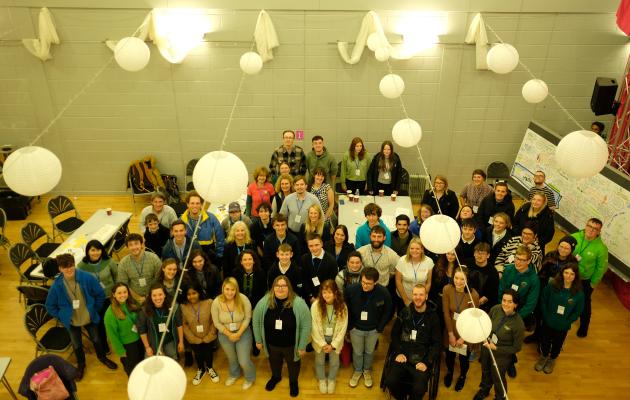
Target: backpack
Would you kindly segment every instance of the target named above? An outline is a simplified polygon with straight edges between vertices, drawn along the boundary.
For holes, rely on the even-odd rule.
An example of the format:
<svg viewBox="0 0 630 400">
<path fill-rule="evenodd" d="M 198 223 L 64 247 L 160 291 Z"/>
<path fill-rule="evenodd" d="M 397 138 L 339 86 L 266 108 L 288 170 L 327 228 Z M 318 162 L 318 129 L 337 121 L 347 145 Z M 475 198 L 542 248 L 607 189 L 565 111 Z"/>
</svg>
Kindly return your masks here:
<svg viewBox="0 0 630 400">
<path fill-rule="evenodd" d="M 153 156 L 148 156 L 140 160 L 133 161 L 129 166 L 127 180 L 127 188 L 131 188 L 134 193 L 151 193 L 157 191 L 165 191 L 165 185 L 159 171 L 155 166 L 155 160 Z"/>
<path fill-rule="evenodd" d="M 177 180 L 177 176 L 171 175 L 162 174 L 161 177 L 165 185 L 165 192 L 168 198 L 168 204 L 171 205 L 181 202 L 180 194 L 178 185 Z"/>
<path fill-rule="evenodd" d="M 70 395 L 56 371 L 51 365 L 49 367 L 36 373 L 31 377 L 29 386 L 31 391 L 36 392 L 38 400 L 63 400 L 69 398 Z"/>
</svg>

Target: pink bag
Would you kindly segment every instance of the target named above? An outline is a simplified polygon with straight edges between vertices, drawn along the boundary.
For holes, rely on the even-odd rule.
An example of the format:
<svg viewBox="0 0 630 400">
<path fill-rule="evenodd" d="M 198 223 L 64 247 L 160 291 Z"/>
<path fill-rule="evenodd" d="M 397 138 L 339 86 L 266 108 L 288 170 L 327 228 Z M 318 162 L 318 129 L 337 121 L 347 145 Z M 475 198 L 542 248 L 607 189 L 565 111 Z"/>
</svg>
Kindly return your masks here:
<svg viewBox="0 0 630 400">
<path fill-rule="evenodd" d="M 65 400 L 70 396 L 62 381 L 52 366 L 36 373 L 31 377 L 30 384 L 30 389 L 37 394 L 37 400 Z"/>
</svg>

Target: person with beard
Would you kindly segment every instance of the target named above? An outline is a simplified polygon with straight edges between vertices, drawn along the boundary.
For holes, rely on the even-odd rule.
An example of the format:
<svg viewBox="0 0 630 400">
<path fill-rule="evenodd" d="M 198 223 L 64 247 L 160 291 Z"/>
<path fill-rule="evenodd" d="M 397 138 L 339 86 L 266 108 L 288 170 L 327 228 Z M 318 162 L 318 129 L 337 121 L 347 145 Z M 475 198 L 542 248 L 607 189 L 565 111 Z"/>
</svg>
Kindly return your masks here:
<svg viewBox="0 0 630 400">
<path fill-rule="evenodd" d="M 396 217 L 396 230 L 391 232 L 391 248 L 401 257 L 405 255 L 410 242 L 413 237 L 409 229 L 410 225 L 410 217 L 404 214 L 401 214 Z"/>
<path fill-rule="evenodd" d="M 489 261 L 490 255 L 490 245 L 482 241 L 475 246 L 474 257 L 465 264 L 468 266 L 470 278 L 470 286 L 478 292 L 479 296 L 479 308 L 487 312 L 497 303 L 499 280 L 499 276 L 497 271 Z"/>
<path fill-rule="evenodd" d="M 371 229 L 370 238 L 370 243 L 358 249 L 362 257 L 364 266 L 375 268 L 379 273 L 378 283 L 384 287 L 388 287 L 391 278 L 395 273 L 395 268 L 400 257 L 389 247 L 385 245 L 385 231 L 379 224 Z"/>
<path fill-rule="evenodd" d="M 531 200 L 534 194 L 539 193 L 543 193 L 547 201 L 547 205 L 553 212 L 557 206 L 553 192 L 545 183 L 546 176 L 543 171 L 538 170 L 534 174 L 533 180 L 535 184 L 529 190 L 527 198 Z"/>
<path fill-rule="evenodd" d="M 480 227 L 493 226 L 493 216 L 499 212 L 504 212 L 512 218 L 514 217 L 515 209 L 510 191 L 506 182 L 497 182 L 495 185 L 494 192 L 489 194 L 483 199 L 475 216 L 477 223 Z"/>
<path fill-rule="evenodd" d="M 119 262 L 117 277 L 117 282 L 122 282 L 129 286 L 131 297 L 139 304 L 143 304 L 147 295 L 148 290 L 156 279 L 161 267 L 162 262 L 156 254 L 145 251 L 143 237 L 136 233 L 131 233 L 126 237 L 125 242 L 130 253 Z"/>
<path fill-rule="evenodd" d="M 396 354 L 392 367 L 385 379 L 385 385 L 394 398 L 398 400 L 405 398 L 405 392 L 411 385 L 411 399 L 422 399 L 427 389 L 432 362 L 439 362 L 439 358 L 441 335 L 440 324 L 435 308 L 426 303 L 428 296 L 426 288 L 421 284 L 416 284 L 412 292 L 412 302 L 400 312 L 392 330 L 392 354 Z"/>
<path fill-rule="evenodd" d="M 387 246 L 391 246 L 391 235 L 385 222 L 381 219 L 382 213 L 382 208 L 378 205 L 374 203 L 368 203 L 364 208 L 364 215 L 366 219 L 366 222 L 357 228 L 355 238 L 355 246 L 357 249 L 368 244 L 369 245 L 371 229 L 375 226 L 379 225 L 384 229 L 385 235 L 385 243 Z"/>
</svg>

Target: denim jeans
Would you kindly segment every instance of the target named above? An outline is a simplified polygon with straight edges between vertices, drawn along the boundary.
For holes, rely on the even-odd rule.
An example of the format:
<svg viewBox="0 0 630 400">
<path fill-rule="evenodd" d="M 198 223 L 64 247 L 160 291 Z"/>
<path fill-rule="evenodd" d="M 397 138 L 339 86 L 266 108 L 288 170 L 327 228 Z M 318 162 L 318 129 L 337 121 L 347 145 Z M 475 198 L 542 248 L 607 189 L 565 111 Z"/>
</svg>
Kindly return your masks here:
<svg viewBox="0 0 630 400">
<path fill-rule="evenodd" d="M 162 355 L 169 357 L 175 360 L 176 361 L 178 361 L 178 357 L 177 346 L 174 340 L 171 340 L 171 341 L 164 343 L 162 347 Z"/>
<path fill-rule="evenodd" d="M 321 351 L 315 354 L 315 368 L 316 378 L 319 380 L 335 380 L 339 369 L 340 361 L 339 354 L 334 350 L 329 353 L 329 369 L 328 378 L 326 378 L 325 369 L 325 358 L 327 353 Z"/>
<path fill-rule="evenodd" d="M 82 342 L 82 328 L 85 328 L 95 348 L 96 355 L 100 359 L 105 357 L 106 353 L 102 345 L 102 342 L 98 332 L 98 324 L 90 323 L 81 327 L 71 326 L 69 331 L 72 344 L 77 360 L 78 366 L 85 366 L 85 355 Z"/>
<path fill-rule="evenodd" d="M 353 328 L 350 332 L 350 337 L 353 349 L 353 363 L 355 371 L 360 372 L 368 370 L 372 370 L 372 365 L 374 357 L 374 352 L 379 335 L 376 330 L 367 331 L 363 331 Z"/>
<path fill-rule="evenodd" d="M 256 372 L 251 358 L 252 340 L 253 342 L 252 334 L 250 329 L 246 329 L 243 333 L 239 341 L 235 343 L 230 341 L 228 337 L 221 333 L 218 334 L 219 341 L 222 348 L 225 353 L 229 363 L 230 377 L 239 377 L 241 368 L 247 382 L 254 382 L 256 377 Z"/>
</svg>

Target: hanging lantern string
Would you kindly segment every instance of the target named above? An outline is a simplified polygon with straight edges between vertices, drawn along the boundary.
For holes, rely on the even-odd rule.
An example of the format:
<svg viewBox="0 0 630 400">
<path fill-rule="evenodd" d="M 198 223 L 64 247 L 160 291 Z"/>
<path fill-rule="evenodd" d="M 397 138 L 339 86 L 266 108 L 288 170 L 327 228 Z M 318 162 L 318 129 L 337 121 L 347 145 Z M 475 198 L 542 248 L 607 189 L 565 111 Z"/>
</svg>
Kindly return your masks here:
<svg viewBox="0 0 630 400">
<path fill-rule="evenodd" d="M 551 91 L 548 91 L 548 95 L 567 116 L 569 120 L 570 120 L 578 126 L 580 130 L 586 130 L 569 111 L 560 102 L 557 97 L 552 94 Z M 522 62 L 519 56 L 518 64 L 529 74 L 532 79 L 538 79 L 527 65 Z M 490 30 L 501 44 L 505 43 L 497 33 L 490 25 L 486 23 L 486 27 Z"/>
</svg>

